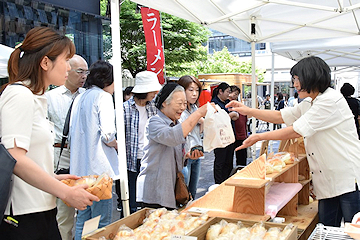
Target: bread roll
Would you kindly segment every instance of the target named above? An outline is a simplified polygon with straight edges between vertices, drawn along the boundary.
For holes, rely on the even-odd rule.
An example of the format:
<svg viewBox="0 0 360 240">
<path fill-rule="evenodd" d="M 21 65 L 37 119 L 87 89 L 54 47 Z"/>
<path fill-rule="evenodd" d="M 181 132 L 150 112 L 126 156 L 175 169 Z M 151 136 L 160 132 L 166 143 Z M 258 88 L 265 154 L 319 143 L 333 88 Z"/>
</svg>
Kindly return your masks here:
<svg viewBox="0 0 360 240">
<path fill-rule="evenodd" d="M 216 225 L 212 225 L 208 230 L 206 236 L 206 240 L 215 240 L 219 235 L 223 227 L 219 224 L 214 224 Z"/>
<path fill-rule="evenodd" d="M 229 223 L 223 227 L 220 233 L 221 234 L 225 234 L 235 232 L 238 228 L 237 224 L 233 223 Z"/>
<path fill-rule="evenodd" d="M 96 178 L 94 177 L 88 176 L 90 177 L 83 177 L 75 181 L 74 185 L 76 185 L 87 184 L 89 188 L 90 187 L 94 186 L 94 185 L 96 182 Z"/>
<path fill-rule="evenodd" d="M 294 163 L 295 159 L 295 157 L 294 153 L 284 152 L 280 152 L 276 154 L 275 153 L 274 157 L 279 158 L 286 164 L 290 164 Z"/>
<path fill-rule="evenodd" d="M 265 166 L 266 170 L 266 174 L 270 174 L 274 172 L 274 169 L 272 165 L 267 162 L 266 162 Z"/>
<path fill-rule="evenodd" d="M 272 165 L 275 172 L 279 172 L 281 171 L 284 166 L 285 168 L 285 163 L 284 163 L 278 158 L 271 158 L 273 159 L 269 159 L 267 162 L 271 165 Z"/>
</svg>

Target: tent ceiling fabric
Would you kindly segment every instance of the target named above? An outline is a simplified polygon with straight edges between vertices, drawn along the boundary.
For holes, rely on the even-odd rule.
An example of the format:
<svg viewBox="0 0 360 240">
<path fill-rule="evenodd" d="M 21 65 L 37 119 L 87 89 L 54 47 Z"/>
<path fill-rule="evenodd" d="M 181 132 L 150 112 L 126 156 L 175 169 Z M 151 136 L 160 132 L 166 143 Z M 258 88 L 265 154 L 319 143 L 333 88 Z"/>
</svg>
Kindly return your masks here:
<svg viewBox="0 0 360 240">
<path fill-rule="evenodd" d="M 5 45 L 1 44 L 0 45 L 0 78 L 3 78 L 8 77 L 7 67 L 8 61 L 9 58 L 14 49 Z"/>
<path fill-rule="evenodd" d="M 271 48 L 272 52 L 273 52 L 296 61 L 298 61 L 305 57 L 312 56 L 317 56 L 321 58 L 326 61 L 329 66 L 360 66 L 360 36 L 359 36 L 343 37 L 339 38 L 306 40 L 299 41 L 285 42 L 272 43 Z"/>
<path fill-rule="evenodd" d="M 272 42 L 302 40 L 306 39 L 327 38 L 356 35 L 360 35 L 360 0 L 261 0 L 250 0 L 244 1 L 232 0 L 133 0 L 132 1 L 145 6 L 189 20 L 249 42 L 253 41 L 260 42 Z M 251 23 L 255 23 L 256 28 L 256 36 L 251 36 Z"/>
</svg>

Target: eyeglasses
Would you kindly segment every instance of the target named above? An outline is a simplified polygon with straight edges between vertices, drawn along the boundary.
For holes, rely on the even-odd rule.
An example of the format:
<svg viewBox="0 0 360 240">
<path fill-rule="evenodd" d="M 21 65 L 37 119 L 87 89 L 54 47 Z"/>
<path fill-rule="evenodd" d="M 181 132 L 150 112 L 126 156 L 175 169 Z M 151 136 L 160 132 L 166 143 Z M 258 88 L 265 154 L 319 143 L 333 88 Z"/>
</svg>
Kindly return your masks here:
<svg viewBox="0 0 360 240">
<path fill-rule="evenodd" d="M 74 71 L 79 74 L 82 75 L 89 75 L 90 71 L 89 70 L 77 69 L 74 70 L 73 68 L 72 71 Z"/>
<path fill-rule="evenodd" d="M 291 79 L 292 83 L 293 85 L 294 83 L 295 82 L 299 82 L 299 78 L 292 77 Z"/>
</svg>

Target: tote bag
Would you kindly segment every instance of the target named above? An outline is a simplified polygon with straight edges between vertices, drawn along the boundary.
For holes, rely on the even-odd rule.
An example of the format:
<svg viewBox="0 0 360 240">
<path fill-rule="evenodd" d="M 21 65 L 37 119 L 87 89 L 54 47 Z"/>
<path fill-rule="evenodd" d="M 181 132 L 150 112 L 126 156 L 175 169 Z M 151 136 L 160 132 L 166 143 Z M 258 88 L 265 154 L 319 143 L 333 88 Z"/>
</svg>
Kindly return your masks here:
<svg viewBox="0 0 360 240">
<path fill-rule="evenodd" d="M 3 144 L 0 144 L 0 197 L 0 215 L 1 219 L 3 219 L 4 213 L 5 210 L 8 202 L 11 190 L 12 182 L 12 176 L 14 167 L 16 163 L 16 161 L 10 154 L 4 146 Z"/>
<path fill-rule="evenodd" d="M 224 148 L 229 145 L 235 142 L 235 138 L 231 123 L 231 120 L 227 112 L 216 105 L 217 113 L 210 103 L 207 103 L 207 113 L 205 117 L 204 124 L 204 134 L 203 143 L 204 151 L 209 152 L 216 148 Z"/>
</svg>

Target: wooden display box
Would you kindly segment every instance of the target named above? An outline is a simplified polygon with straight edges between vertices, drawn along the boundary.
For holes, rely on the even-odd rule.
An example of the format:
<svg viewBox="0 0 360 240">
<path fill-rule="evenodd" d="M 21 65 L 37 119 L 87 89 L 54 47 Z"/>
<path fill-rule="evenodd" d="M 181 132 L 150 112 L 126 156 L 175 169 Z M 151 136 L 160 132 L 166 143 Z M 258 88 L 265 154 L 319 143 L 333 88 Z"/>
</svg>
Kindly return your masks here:
<svg viewBox="0 0 360 240">
<path fill-rule="evenodd" d="M 209 216 L 216 217 L 221 217 L 247 220 L 266 221 L 271 217 L 265 214 L 266 188 L 272 182 L 301 183 L 303 187 L 279 212 L 280 215 L 291 216 L 297 216 L 297 210 L 298 204 L 309 204 L 309 189 L 311 180 L 309 170 L 302 139 L 295 139 L 284 143 L 280 151 L 285 151 L 294 152 L 299 160 L 292 164 L 286 166 L 278 173 L 266 174 L 265 165 L 265 157 L 261 156 L 256 160 L 225 181 L 212 191 L 193 202 L 193 203 L 185 209 L 190 211 L 191 207 L 209 209 Z M 304 176 L 305 180 L 299 182 L 298 178 L 299 174 Z"/>
<path fill-rule="evenodd" d="M 95 232 L 86 236 L 85 239 L 88 240 L 97 240 L 101 237 L 105 237 L 107 239 L 113 239 L 118 231 L 118 230 L 121 225 L 125 225 L 133 230 L 143 224 L 144 219 L 148 216 L 147 214 L 150 209 L 151 211 L 151 208 L 144 208 L 134 213 L 129 216 L 114 222 L 103 228 L 99 229 Z M 195 214 L 189 213 L 194 216 L 199 216 L 199 214 Z M 212 219 L 213 218 L 209 218 L 206 223 Z M 193 231 L 189 232 L 189 234 L 197 229 L 196 227 Z"/>
<path fill-rule="evenodd" d="M 189 233 L 189 236 L 192 236 L 197 237 L 197 240 L 205 240 L 206 235 L 207 231 L 211 225 L 213 225 L 219 222 L 223 219 L 230 223 L 237 223 L 239 220 L 227 218 L 221 218 L 215 217 L 197 229 Z M 290 233 L 287 237 L 286 240 L 297 240 L 297 228 L 294 224 L 294 226 Z M 265 228 L 268 229 L 272 227 L 278 227 L 282 229 L 283 230 L 286 226 L 286 224 L 278 224 L 267 222 L 265 222 Z M 245 221 L 241 220 L 241 221 L 246 227 L 250 227 L 259 222 L 254 221 Z"/>
<path fill-rule="evenodd" d="M 103 228 L 99 229 L 94 233 L 88 235 L 85 239 L 88 240 L 97 240 L 101 237 L 103 236 L 107 239 L 113 239 L 118 231 L 119 227 L 124 224 L 129 227 L 129 228 L 134 229 L 141 225 L 142 225 L 143 221 L 146 217 L 147 210 L 151 210 L 151 208 L 144 208 L 124 218 L 114 222 Z"/>
</svg>

